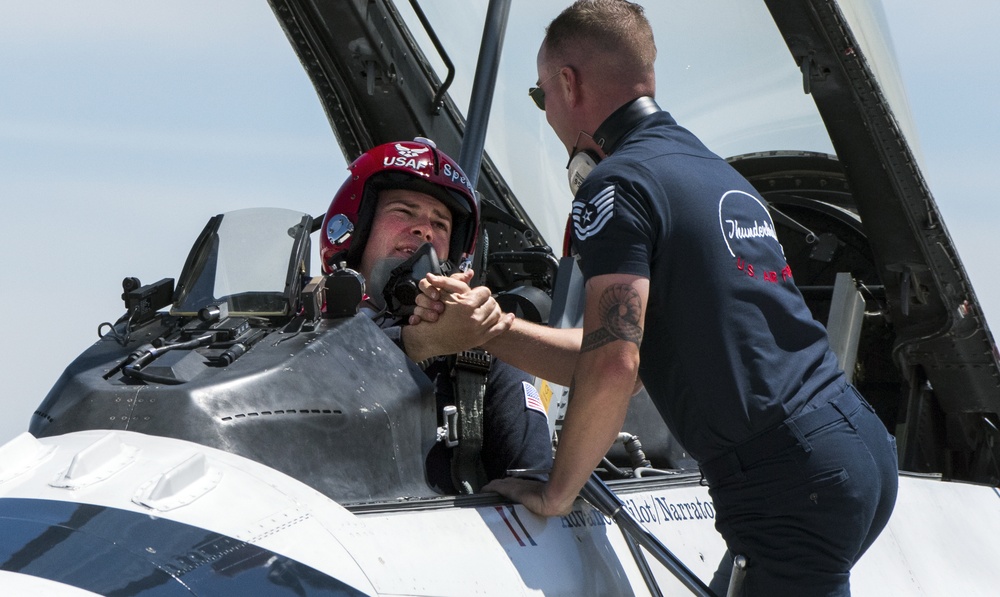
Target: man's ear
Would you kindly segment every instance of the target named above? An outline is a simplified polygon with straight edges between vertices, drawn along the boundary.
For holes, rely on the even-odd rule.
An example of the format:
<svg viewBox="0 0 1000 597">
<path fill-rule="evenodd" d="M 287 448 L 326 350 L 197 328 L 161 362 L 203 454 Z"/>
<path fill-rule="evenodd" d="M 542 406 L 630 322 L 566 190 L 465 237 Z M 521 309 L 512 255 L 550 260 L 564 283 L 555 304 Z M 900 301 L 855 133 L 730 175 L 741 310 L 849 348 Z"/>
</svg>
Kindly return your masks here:
<svg viewBox="0 0 1000 597">
<path fill-rule="evenodd" d="M 560 77 L 560 91 L 565 94 L 568 106 L 575 107 L 582 102 L 582 95 L 581 80 L 578 71 L 571 66 L 566 65 L 563 69 L 563 77 Z"/>
</svg>

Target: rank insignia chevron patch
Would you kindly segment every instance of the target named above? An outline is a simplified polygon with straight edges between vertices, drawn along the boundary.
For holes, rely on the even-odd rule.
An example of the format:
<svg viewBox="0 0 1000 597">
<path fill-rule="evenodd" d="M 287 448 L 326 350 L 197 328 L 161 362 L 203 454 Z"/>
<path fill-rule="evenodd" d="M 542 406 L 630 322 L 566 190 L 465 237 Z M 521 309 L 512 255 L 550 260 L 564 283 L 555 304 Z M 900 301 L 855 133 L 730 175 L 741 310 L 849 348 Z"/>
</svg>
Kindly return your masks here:
<svg viewBox="0 0 1000 597">
<path fill-rule="evenodd" d="M 572 218 L 575 235 L 580 241 L 597 234 L 611 218 L 614 213 L 615 188 L 612 184 L 585 202 L 577 200 L 573 202 L 572 211 Z"/>
</svg>

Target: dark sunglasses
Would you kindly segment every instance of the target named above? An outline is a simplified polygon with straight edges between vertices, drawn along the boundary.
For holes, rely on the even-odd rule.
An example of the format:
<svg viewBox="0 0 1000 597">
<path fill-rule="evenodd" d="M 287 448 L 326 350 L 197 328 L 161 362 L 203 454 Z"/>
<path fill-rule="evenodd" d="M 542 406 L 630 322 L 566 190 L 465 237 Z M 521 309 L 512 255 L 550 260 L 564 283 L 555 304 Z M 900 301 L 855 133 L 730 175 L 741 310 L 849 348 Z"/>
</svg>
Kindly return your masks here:
<svg viewBox="0 0 1000 597">
<path fill-rule="evenodd" d="M 536 86 L 529 88 L 528 94 L 540 110 L 545 111 L 545 93 L 543 88 L 542 90 L 542 85 L 549 82 L 561 73 L 562 69 L 561 67 L 559 70 L 543 82 L 540 83 Z"/>
</svg>

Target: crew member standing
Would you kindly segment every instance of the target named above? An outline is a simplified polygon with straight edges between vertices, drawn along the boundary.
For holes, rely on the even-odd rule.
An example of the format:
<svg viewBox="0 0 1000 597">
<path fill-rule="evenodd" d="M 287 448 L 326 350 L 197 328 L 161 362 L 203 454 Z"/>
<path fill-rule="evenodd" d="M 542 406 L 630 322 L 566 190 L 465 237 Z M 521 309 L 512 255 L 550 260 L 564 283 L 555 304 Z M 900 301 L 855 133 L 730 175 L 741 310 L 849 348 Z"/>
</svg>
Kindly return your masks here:
<svg viewBox="0 0 1000 597">
<path fill-rule="evenodd" d="M 894 441 L 869 405 L 847 381 L 829 347 L 825 329 L 813 319 L 793 281 L 767 207 L 750 184 L 654 103 L 654 37 L 641 7 L 623 0 L 580 0 L 551 22 L 537 57 L 538 83 L 529 93 L 571 155 L 570 180 L 580 185 L 572 205 L 570 244 L 586 280 L 583 332 L 551 329 L 519 320 L 485 347 L 512 364 L 573 389 L 548 483 L 503 478 L 486 486 L 543 515 L 565 514 L 621 428 L 638 376 L 670 429 L 701 466 L 717 511 L 716 525 L 732 553 L 745 555 L 750 563 L 743 588 L 750 595 L 849 595 L 849 570 L 887 523 L 894 504 L 898 482 Z M 456 280 L 435 276 L 428 297 L 464 290 Z M 423 300 L 420 315 L 431 321 L 440 306 Z"/>
</svg>

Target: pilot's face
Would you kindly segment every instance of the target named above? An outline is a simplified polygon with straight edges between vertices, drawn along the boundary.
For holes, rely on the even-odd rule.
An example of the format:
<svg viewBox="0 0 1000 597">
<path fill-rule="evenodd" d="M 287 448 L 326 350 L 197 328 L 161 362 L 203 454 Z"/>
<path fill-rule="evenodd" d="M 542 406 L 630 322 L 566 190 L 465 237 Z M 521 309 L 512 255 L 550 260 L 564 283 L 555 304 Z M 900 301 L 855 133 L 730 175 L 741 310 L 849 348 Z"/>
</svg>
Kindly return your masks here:
<svg viewBox="0 0 1000 597">
<path fill-rule="evenodd" d="M 360 273 L 370 280 L 375 267 L 380 262 L 387 259 L 402 261 L 408 258 L 424 243 L 431 242 L 440 260 L 447 260 L 452 226 L 452 216 L 450 210 L 441 202 L 428 194 L 406 189 L 392 189 L 379 192 L 378 202 L 360 266 Z"/>
</svg>

